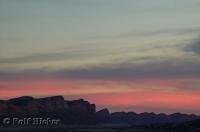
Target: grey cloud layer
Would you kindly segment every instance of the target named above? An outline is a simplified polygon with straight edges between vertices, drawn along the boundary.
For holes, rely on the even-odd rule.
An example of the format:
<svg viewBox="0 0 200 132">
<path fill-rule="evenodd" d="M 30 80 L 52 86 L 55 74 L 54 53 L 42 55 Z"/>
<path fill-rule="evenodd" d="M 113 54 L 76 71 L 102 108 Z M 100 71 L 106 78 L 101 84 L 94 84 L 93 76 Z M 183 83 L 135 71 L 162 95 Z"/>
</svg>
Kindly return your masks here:
<svg viewBox="0 0 200 132">
<path fill-rule="evenodd" d="M 52 61 L 61 60 L 74 58 L 80 58 L 84 56 L 88 56 L 90 53 L 86 50 L 76 50 L 76 51 L 56 52 L 42 53 L 38 53 L 37 55 L 37 53 L 30 55 L 20 57 L 4 58 L 0 58 L 0 63 L 20 63 L 37 62 Z"/>
<path fill-rule="evenodd" d="M 194 40 L 193 42 L 190 42 L 192 43 L 188 45 L 184 48 L 186 52 L 187 51 L 192 52 L 197 54 L 200 55 L 200 39 L 196 39 L 198 40 Z"/>
<path fill-rule="evenodd" d="M 125 79 L 144 78 L 155 77 L 155 78 L 159 77 L 168 78 L 174 78 L 178 77 L 179 78 L 196 77 L 200 77 L 200 62 L 194 62 L 182 60 L 167 60 L 169 61 L 157 62 L 152 62 L 144 64 L 132 64 L 128 62 L 119 65 L 114 67 L 112 66 L 108 67 L 104 66 L 100 67 L 95 67 L 87 69 L 80 69 L 70 70 L 62 69 L 55 71 L 49 71 L 45 69 L 36 69 L 13 73 L 13 72 L 7 73 L 9 72 L 1 72 L 0 75 L 0 79 L 8 79 L 31 78 L 35 79 L 44 78 L 61 78 L 82 79 Z"/>
<path fill-rule="evenodd" d="M 63 67 L 56 70 L 48 70 L 52 68 L 47 65 L 46 68 L 36 67 L 32 67 L 28 70 L 21 71 L 15 72 L 6 72 L 0 69 L 0 79 L 30 78 L 47 78 L 51 77 L 62 78 L 67 78 L 90 79 L 126 79 L 152 77 L 200 77 L 200 59 L 194 57 L 188 53 L 192 52 L 199 55 L 200 51 L 200 43 L 199 39 L 195 40 L 189 41 L 182 46 L 174 44 L 172 45 L 151 45 L 147 47 L 142 46 L 138 49 L 132 49 L 128 50 L 126 46 L 126 51 L 120 50 L 114 54 L 111 52 L 114 48 L 106 49 L 105 45 L 101 50 L 96 47 L 98 45 L 94 45 L 90 48 L 88 44 L 86 48 L 81 46 L 77 47 L 73 50 L 69 50 L 58 52 L 54 52 L 35 54 L 20 57 L 6 58 L 0 58 L 0 64 L 7 64 L 13 66 L 13 64 L 29 63 L 42 62 L 49 62 L 64 61 L 76 59 L 82 63 L 86 63 L 81 59 L 84 57 L 90 60 L 92 56 L 94 56 L 92 59 L 98 60 L 93 64 L 88 64 L 84 67 L 68 68 Z M 170 47 L 170 49 L 175 49 L 175 54 L 173 50 L 174 57 L 169 54 L 162 54 L 162 50 Z M 199 29 L 191 29 L 187 30 L 179 31 L 180 32 L 190 32 L 199 31 Z M 158 34 L 162 32 L 172 32 L 171 31 L 156 31 L 148 34 Z M 180 53 L 182 54 L 177 57 L 176 51 Z M 154 51 L 160 54 L 152 55 Z M 103 60 L 98 61 L 102 56 Z M 134 51 L 139 53 L 132 54 Z M 117 61 L 115 56 L 119 57 Z M 121 55 L 117 56 L 119 52 Z M 108 54 L 112 56 L 107 57 Z M 151 54 L 146 54 L 148 52 Z M 134 56 L 140 54 L 136 57 Z"/>
<path fill-rule="evenodd" d="M 119 35 L 112 35 L 102 36 L 88 37 L 91 39 L 100 39 L 107 38 L 105 39 L 121 38 L 137 37 L 147 37 L 161 35 L 178 35 L 193 34 L 200 34 L 200 27 L 193 27 L 191 28 L 185 28 L 169 29 L 164 29 L 152 31 L 136 32 L 135 31 L 127 33 L 117 34 Z"/>
</svg>

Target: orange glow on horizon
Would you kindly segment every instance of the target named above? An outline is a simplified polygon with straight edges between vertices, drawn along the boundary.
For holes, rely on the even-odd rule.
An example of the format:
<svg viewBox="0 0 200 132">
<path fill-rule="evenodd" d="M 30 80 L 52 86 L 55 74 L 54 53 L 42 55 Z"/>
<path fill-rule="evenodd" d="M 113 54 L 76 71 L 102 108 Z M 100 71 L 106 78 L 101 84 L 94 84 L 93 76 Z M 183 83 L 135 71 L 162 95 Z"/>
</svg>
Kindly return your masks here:
<svg viewBox="0 0 200 132">
<path fill-rule="evenodd" d="M 183 110 L 187 109 L 192 111 L 198 111 L 200 108 L 199 102 L 200 102 L 200 90 L 190 90 L 191 85 L 188 85 L 188 89 L 185 88 L 186 86 L 182 88 L 183 84 L 178 80 L 166 80 L 153 79 L 149 80 L 118 81 L 92 80 L 93 81 L 87 80 L 46 80 L 36 81 L 32 80 L 26 81 L 23 80 L 19 81 L 14 81 L 11 83 L 8 81 L 0 81 L 0 95 L 1 99 L 6 99 L 14 97 L 25 96 L 43 97 L 46 96 L 63 95 L 67 99 L 72 99 L 83 98 L 99 106 L 111 108 L 120 108 L 125 111 L 127 107 L 133 107 L 132 110 L 133 111 L 138 108 L 144 108 L 140 111 L 146 111 L 146 108 L 154 108 L 159 110 L 157 111 L 161 111 L 165 109 L 174 109 Z"/>
</svg>

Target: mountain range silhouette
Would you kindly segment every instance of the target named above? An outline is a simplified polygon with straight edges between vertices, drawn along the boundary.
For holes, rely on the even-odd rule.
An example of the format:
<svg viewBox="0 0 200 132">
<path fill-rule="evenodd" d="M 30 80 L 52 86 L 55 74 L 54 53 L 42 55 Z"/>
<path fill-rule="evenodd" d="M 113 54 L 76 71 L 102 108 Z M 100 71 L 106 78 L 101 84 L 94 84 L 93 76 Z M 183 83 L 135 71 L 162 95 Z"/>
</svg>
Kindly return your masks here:
<svg viewBox="0 0 200 132">
<path fill-rule="evenodd" d="M 188 114 L 176 113 L 168 115 L 163 113 L 162 114 L 148 113 L 140 113 L 140 114 L 133 112 L 118 112 L 110 113 L 108 109 L 106 108 L 96 112 L 96 108 L 95 104 L 91 104 L 91 103 L 82 99 L 74 100 L 70 101 L 66 100 L 61 96 L 57 96 L 42 98 L 37 99 L 29 96 L 25 96 L 6 100 L 0 100 L 0 118 L 2 119 L 8 117 L 16 117 L 20 118 L 33 117 L 47 118 L 58 119 L 60 120 L 62 124 L 125 124 L 138 125 L 170 123 L 182 123 L 196 120 L 200 119 L 200 116 L 192 114 Z"/>
</svg>

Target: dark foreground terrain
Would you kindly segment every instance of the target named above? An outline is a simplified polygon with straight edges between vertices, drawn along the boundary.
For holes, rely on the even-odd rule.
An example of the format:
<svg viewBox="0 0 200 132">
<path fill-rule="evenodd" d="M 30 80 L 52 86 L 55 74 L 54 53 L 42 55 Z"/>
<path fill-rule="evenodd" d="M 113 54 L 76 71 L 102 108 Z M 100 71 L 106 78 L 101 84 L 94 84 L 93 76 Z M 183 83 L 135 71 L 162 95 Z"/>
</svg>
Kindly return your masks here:
<svg viewBox="0 0 200 132">
<path fill-rule="evenodd" d="M 175 113 L 170 115 L 165 114 L 145 113 L 124 112 L 120 112 L 110 113 L 107 109 L 103 109 L 99 111 L 96 111 L 95 104 L 91 104 L 91 103 L 82 99 L 70 101 L 66 101 L 62 96 L 58 96 L 36 99 L 32 97 L 25 96 L 8 100 L 0 100 L 0 132 L 200 132 L 200 117 L 196 115 L 191 114 L 191 115 L 179 113 Z M 50 119 L 50 124 L 35 122 L 34 118 L 45 119 L 43 120 Z M 28 121 L 23 119 L 29 119 Z M 52 119 L 54 122 L 52 123 Z"/>
<path fill-rule="evenodd" d="M 67 125 L 53 126 L 43 127 L 45 126 L 37 127 L 4 127 L 0 128 L 0 132 L 200 132 L 200 120 L 194 120 L 196 121 L 185 122 L 187 123 L 175 124 L 164 124 L 160 125 L 156 124 L 152 125 Z"/>
</svg>

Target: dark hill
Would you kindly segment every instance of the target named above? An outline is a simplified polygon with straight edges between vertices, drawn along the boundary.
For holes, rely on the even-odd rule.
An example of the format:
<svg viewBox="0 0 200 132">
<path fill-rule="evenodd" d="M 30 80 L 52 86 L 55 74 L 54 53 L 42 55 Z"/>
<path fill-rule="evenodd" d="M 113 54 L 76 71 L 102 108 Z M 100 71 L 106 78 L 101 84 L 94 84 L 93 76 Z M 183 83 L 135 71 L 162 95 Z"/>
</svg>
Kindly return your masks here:
<svg viewBox="0 0 200 132">
<path fill-rule="evenodd" d="M 48 118 L 59 119 L 62 124 L 121 124 L 142 125 L 146 124 L 169 123 L 181 123 L 198 119 L 200 119 L 200 117 L 195 115 L 190 115 L 178 113 L 173 114 L 169 115 L 163 114 L 147 113 L 143 113 L 139 114 L 132 112 L 120 112 L 110 113 L 107 108 L 96 112 L 95 104 L 91 104 L 91 103 L 82 99 L 69 101 L 64 100 L 63 96 L 58 96 L 42 98 L 37 99 L 27 96 L 23 97 L 15 98 L 8 100 L 0 100 L 0 117 L 2 121 L 6 117 L 12 118 L 13 117 L 23 118 L 28 117 L 44 118 Z"/>
</svg>

